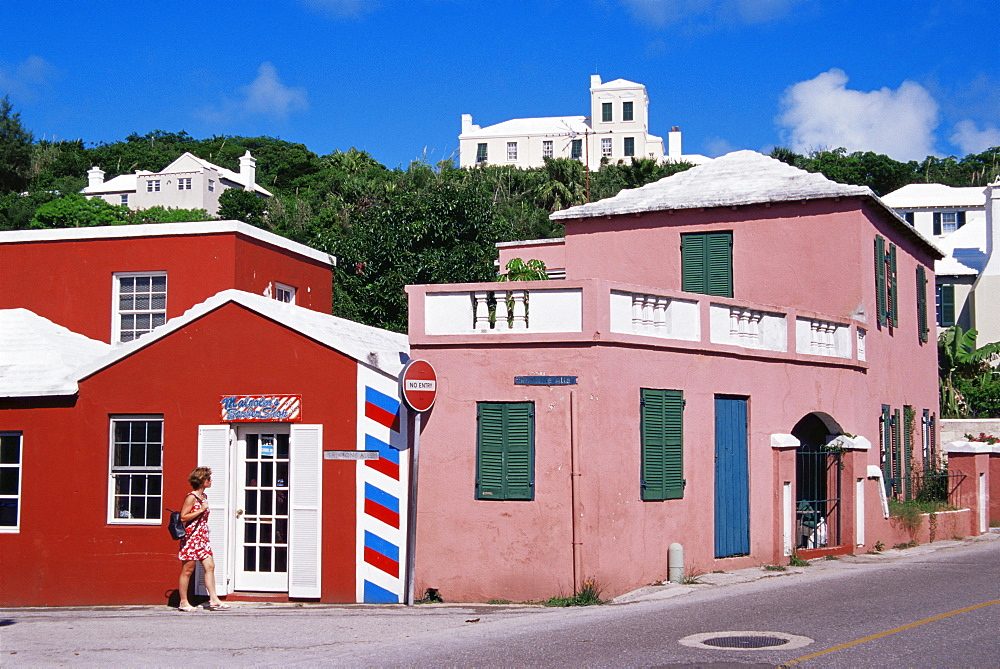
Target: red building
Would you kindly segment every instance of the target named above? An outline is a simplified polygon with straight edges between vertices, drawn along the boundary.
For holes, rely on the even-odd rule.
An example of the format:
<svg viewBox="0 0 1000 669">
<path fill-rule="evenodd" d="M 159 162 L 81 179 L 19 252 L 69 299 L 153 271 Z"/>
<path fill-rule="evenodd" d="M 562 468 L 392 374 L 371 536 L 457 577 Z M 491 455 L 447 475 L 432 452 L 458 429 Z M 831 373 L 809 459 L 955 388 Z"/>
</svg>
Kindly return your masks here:
<svg viewBox="0 0 1000 669">
<path fill-rule="evenodd" d="M 408 461 L 406 421 L 399 402 L 397 376 L 406 359 L 406 337 L 330 316 L 333 259 L 315 250 L 235 221 L 0 233 L 0 543 L 0 604 L 10 606 L 165 602 L 177 585 L 177 545 L 165 532 L 166 507 L 178 509 L 188 489 L 187 474 L 199 464 L 213 468 L 210 524 L 218 590 L 224 596 L 295 598 L 334 602 L 401 602 L 405 586 Z"/>
</svg>

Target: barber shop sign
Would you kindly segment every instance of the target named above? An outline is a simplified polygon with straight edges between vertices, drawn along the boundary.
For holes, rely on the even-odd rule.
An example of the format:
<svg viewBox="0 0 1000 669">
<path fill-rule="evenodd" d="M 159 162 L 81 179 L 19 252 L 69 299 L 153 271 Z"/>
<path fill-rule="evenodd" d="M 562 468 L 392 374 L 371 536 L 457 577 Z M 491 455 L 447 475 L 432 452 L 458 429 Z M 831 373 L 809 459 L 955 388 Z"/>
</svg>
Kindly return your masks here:
<svg viewBox="0 0 1000 669">
<path fill-rule="evenodd" d="M 289 422 L 300 421 L 301 395 L 230 395 L 221 397 L 221 422 Z"/>
</svg>

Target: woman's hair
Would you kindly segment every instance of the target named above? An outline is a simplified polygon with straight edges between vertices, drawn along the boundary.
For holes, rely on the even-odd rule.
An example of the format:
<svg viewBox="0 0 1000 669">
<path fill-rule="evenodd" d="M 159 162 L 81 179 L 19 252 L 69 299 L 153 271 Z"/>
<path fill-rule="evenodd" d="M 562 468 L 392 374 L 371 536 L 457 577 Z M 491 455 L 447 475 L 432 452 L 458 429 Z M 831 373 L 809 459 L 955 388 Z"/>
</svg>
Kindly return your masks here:
<svg viewBox="0 0 1000 669">
<path fill-rule="evenodd" d="M 189 481 L 194 491 L 202 487 L 205 482 L 212 476 L 212 470 L 207 467 L 199 467 L 194 469 L 189 476 Z"/>
</svg>

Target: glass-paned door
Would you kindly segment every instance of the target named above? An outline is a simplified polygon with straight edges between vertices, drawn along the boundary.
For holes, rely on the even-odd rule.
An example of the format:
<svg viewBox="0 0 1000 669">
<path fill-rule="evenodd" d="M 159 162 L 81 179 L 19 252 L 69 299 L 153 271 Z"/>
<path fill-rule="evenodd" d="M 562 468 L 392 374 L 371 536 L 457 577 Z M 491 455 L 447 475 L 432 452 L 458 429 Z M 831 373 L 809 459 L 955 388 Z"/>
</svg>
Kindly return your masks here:
<svg viewBox="0 0 1000 669">
<path fill-rule="evenodd" d="M 239 435 L 236 541 L 236 589 L 247 591 L 288 591 L 289 469 L 289 429 L 283 425 L 257 425 L 240 428 Z"/>
</svg>

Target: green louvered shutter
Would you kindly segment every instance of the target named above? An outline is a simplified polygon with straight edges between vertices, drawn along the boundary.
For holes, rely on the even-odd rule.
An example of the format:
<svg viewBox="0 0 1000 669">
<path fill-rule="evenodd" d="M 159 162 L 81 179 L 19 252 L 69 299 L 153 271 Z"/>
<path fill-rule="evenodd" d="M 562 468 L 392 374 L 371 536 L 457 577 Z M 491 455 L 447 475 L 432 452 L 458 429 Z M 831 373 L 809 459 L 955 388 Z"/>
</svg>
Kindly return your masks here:
<svg viewBox="0 0 1000 669">
<path fill-rule="evenodd" d="M 913 421 L 915 414 L 912 407 L 904 407 L 903 445 L 902 454 L 902 470 L 904 494 L 906 500 L 912 500 L 911 487 L 911 462 L 913 443 L 912 444 Z"/>
<path fill-rule="evenodd" d="M 880 437 L 882 476 L 886 494 L 891 494 L 891 487 L 890 480 L 892 477 L 892 437 L 891 408 L 887 405 L 882 405 L 882 411 Z"/>
<path fill-rule="evenodd" d="M 533 475 L 534 419 L 532 403 L 489 403 L 483 402 L 478 404 L 478 437 L 476 499 L 504 499 L 533 500 Z"/>
<path fill-rule="evenodd" d="M 895 480 L 893 487 L 893 492 L 898 493 L 900 486 L 900 479 L 902 475 L 901 466 L 901 439 L 902 423 L 899 409 L 893 410 L 892 425 L 892 475 Z"/>
<path fill-rule="evenodd" d="M 683 393 L 677 390 L 663 390 L 641 389 L 641 500 L 679 499 L 683 497 L 684 486 L 683 471 Z"/>
<path fill-rule="evenodd" d="M 875 246 L 874 250 L 875 256 L 876 296 L 878 324 L 883 327 L 887 325 L 886 284 L 885 259 L 885 239 L 878 234 L 875 239 Z"/>
<path fill-rule="evenodd" d="M 889 266 L 891 293 L 890 295 L 891 325 L 895 328 L 899 326 L 898 313 L 898 297 L 897 274 L 897 248 L 895 244 L 889 244 Z"/>
<path fill-rule="evenodd" d="M 918 265 L 916 271 L 917 307 L 919 339 L 922 343 L 928 342 L 928 337 L 929 331 L 927 313 L 927 283 L 926 272 L 924 266 Z"/>
<path fill-rule="evenodd" d="M 682 291 L 727 297 L 733 297 L 732 254 L 732 231 L 704 233 L 687 233 L 681 235 L 681 249 Z"/>
<path fill-rule="evenodd" d="M 955 292 L 954 285 L 950 284 L 943 284 L 938 287 L 939 302 L 938 325 L 945 327 L 955 325 Z"/>
<path fill-rule="evenodd" d="M 533 403 L 506 404 L 506 420 L 505 429 L 507 441 L 505 468 L 505 499 L 533 500 L 533 454 L 534 448 Z"/>
</svg>

